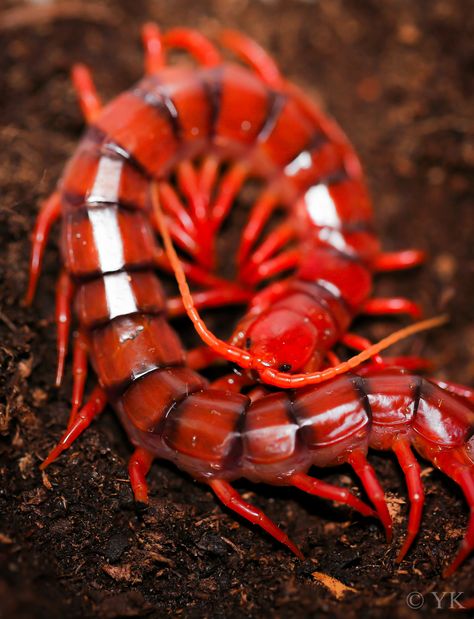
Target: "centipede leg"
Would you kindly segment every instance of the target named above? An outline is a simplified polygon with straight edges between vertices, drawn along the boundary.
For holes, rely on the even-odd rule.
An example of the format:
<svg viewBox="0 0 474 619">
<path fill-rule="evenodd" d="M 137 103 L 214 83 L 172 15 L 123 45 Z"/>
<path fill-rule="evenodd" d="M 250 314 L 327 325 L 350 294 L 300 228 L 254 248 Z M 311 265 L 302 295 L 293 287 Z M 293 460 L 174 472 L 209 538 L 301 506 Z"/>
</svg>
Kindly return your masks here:
<svg viewBox="0 0 474 619">
<path fill-rule="evenodd" d="M 85 385 L 87 377 L 87 364 L 88 360 L 87 347 L 87 342 L 85 337 L 80 331 L 75 334 L 73 349 L 73 368 L 72 372 L 73 376 L 72 401 L 72 405 L 68 427 L 72 424 L 79 409 L 82 404 Z"/>
<path fill-rule="evenodd" d="M 414 319 L 420 319 L 423 314 L 421 307 L 417 304 L 409 299 L 395 297 L 393 298 L 375 298 L 367 300 L 363 305 L 360 311 L 365 314 L 372 315 L 393 315 L 406 314 L 410 316 Z"/>
<path fill-rule="evenodd" d="M 425 251 L 410 249 L 391 253 L 381 253 L 375 259 L 372 265 L 375 272 L 386 272 L 413 268 L 418 266 L 426 260 L 426 256 Z"/>
<path fill-rule="evenodd" d="M 372 357 L 371 361 L 368 365 L 361 369 L 361 372 L 368 371 L 375 366 L 379 368 L 392 367 L 401 367 L 408 370 L 417 372 L 426 371 L 432 368 L 432 362 L 417 356 L 382 357 L 378 354 Z M 366 338 L 354 333 L 348 332 L 342 336 L 341 341 L 345 346 L 359 351 L 363 351 L 372 346 L 372 342 Z"/>
<path fill-rule="evenodd" d="M 207 207 L 208 201 L 201 190 L 197 173 L 192 164 L 189 160 L 184 160 L 179 163 L 177 167 L 177 179 L 179 187 L 186 199 L 189 205 L 192 218 L 196 227 L 199 240 L 199 244 L 195 253 L 195 257 L 201 266 L 207 269 L 212 269 L 215 261 L 214 252 L 214 232 L 209 224 L 209 215 Z"/>
<path fill-rule="evenodd" d="M 154 459 L 154 454 L 142 448 L 136 448 L 129 461 L 128 468 L 130 481 L 136 502 L 147 503 L 148 501 L 148 486 L 146 480 L 146 476 L 150 469 Z"/>
<path fill-rule="evenodd" d="M 178 221 L 183 229 L 194 238 L 196 237 L 197 233 L 194 223 L 190 215 L 174 189 L 167 181 L 161 181 L 158 186 L 159 199 L 164 209 L 167 213 Z"/>
<path fill-rule="evenodd" d="M 231 50 L 240 58 L 251 66 L 265 83 L 275 88 L 281 88 L 283 80 L 277 65 L 271 57 L 258 43 L 236 31 L 230 30 L 224 30 L 219 37 L 223 45 Z"/>
<path fill-rule="evenodd" d="M 93 419 L 99 415 L 105 408 L 107 400 L 105 391 L 98 385 L 93 391 L 87 402 L 84 406 L 77 414 L 73 422 L 62 436 L 57 444 L 52 450 L 40 466 L 40 470 L 44 470 L 50 464 L 80 436 L 85 429 L 89 426 Z"/>
<path fill-rule="evenodd" d="M 463 450 L 455 448 L 444 452 L 434 454 L 432 460 L 437 467 L 457 483 L 461 488 L 464 494 L 470 510 L 470 514 L 467 529 L 459 550 L 451 564 L 444 570 L 443 575 L 446 578 L 452 575 L 474 549 L 474 465 Z"/>
<path fill-rule="evenodd" d="M 249 273 L 253 272 L 259 265 L 267 261 L 289 242 L 295 238 L 296 234 L 294 227 L 289 223 L 284 222 L 269 234 L 261 244 L 249 257 L 241 271 L 243 280 L 246 279 Z"/>
<path fill-rule="evenodd" d="M 232 287 L 243 291 L 243 288 L 236 284 L 232 284 L 230 285 L 228 281 L 215 275 L 200 267 L 185 260 L 181 260 L 181 265 L 187 278 L 196 284 L 210 288 Z M 174 273 L 169 259 L 164 250 L 157 247 L 154 258 L 154 262 L 157 268 L 159 268 L 168 273 Z"/>
<path fill-rule="evenodd" d="M 222 59 L 220 54 L 216 48 L 209 39 L 194 29 L 182 28 L 174 28 L 165 33 L 163 37 L 166 48 L 175 47 L 184 49 L 194 56 L 199 63 L 205 66 L 215 66 L 221 63 Z"/>
<path fill-rule="evenodd" d="M 419 463 L 411 451 L 409 443 L 406 439 L 400 438 L 393 443 L 392 448 L 405 475 L 411 507 L 410 508 L 407 532 L 406 538 L 398 554 L 396 561 L 400 563 L 403 559 L 411 546 L 419 531 L 421 521 L 424 502 L 424 492 L 421 477 L 421 471 Z"/>
<path fill-rule="evenodd" d="M 95 119 L 102 108 L 102 104 L 96 90 L 90 70 L 84 64 L 75 64 L 72 70 L 72 79 L 83 115 L 87 123 L 92 123 Z"/>
<path fill-rule="evenodd" d="M 142 29 L 142 39 L 145 51 L 145 73 L 148 75 L 152 75 L 158 73 L 163 66 L 165 61 L 164 54 L 162 37 L 159 29 L 155 23 L 145 23 Z"/>
<path fill-rule="evenodd" d="M 35 292 L 40 272 L 45 248 L 50 230 L 54 222 L 60 217 L 61 211 L 60 192 L 54 192 L 44 203 L 37 218 L 33 233 L 29 272 L 29 283 L 25 299 L 27 305 L 31 305 Z"/>
<path fill-rule="evenodd" d="M 277 198 L 273 192 L 267 191 L 262 194 L 253 207 L 246 225 L 243 231 L 240 245 L 238 253 L 238 260 L 239 268 L 241 268 L 247 257 L 253 244 L 254 244 L 277 206 Z"/>
<path fill-rule="evenodd" d="M 297 547 L 281 529 L 258 508 L 246 502 L 232 486 L 227 482 L 223 480 L 210 480 L 209 484 L 212 489 L 221 502 L 227 507 L 254 524 L 258 525 L 279 542 L 285 545 L 297 556 L 301 559 L 305 558 Z"/>
<path fill-rule="evenodd" d="M 188 351 L 186 355 L 186 362 L 187 366 L 194 370 L 199 371 L 209 366 L 217 361 L 223 361 L 221 355 L 212 349 L 206 346 L 199 346 Z"/>
<path fill-rule="evenodd" d="M 74 290 L 74 286 L 68 273 L 63 270 L 58 279 L 56 294 L 56 314 L 57 336 L 57 370 L 55 383 L 58 388 L 61 384 L 64 372 L 65 361 L 67 352 L 71 320 L 71 304 Z"/>
<path fill-rule="evenodd" d="M 375 472 L 373 468 L 367 460 L 365 454 L 360 451 L 353 451 L 348 457 L 347 462 L 352 466 L 362 483 L 368 496 L 374 505 L 385 530 L 387 542 L 391 541 L 393 528 L 391 516 L 388 510 L 383 490 L 378 480 Z"/>
<path fill-rule="evenodd" d="M 215 288 L 208 290 L 196 292 L 192 295 L 195 307 L 200 310 L 201 309 L 213 308 L 236 304 L 245 304 L 251 299 L 251 295 L 250 291 L 232 287 L 225 287 L 223 288 Z M 170 317 L 174 317 L 182 315 L 186 313 L 183 302 L 182 297 L 175 297 L 167 300 L 167 312 Z"/>
<path fill-rule="evenodd" d="M 431 382 L 448 391 L 458 396 L 466 399 L 474 403 L 474 389 L 450 381 L 440 380 L 435 380 L 430 377 L 430 382 Z"/>
<path fill-rule="evenodd" d="M 246 165 L 241 162 L 236 162 L 229 170 L 222 179 L 217 195 L 212 207 L 211 218 L 213 229 L 217 231 L 227 216 L 234 200 L 236 196 L 243 184 L 247 175 L 248 169 Z"/>
<path fill-rule="evenodd" d="M 204 159 L 200 167 L 199 174 L 199 186 L 202 193 L 206 198 L 208 204 L 211 199 L 212 190 L 215 184 L 220 165 L 219 159 L 214 155 L 207 155 Z"/>
<path fill-rule="evenodd" d="M 288 484 L 294 486 L 307 493 L 326 499 L 335 501 L 342 504 L 348 505 L 365 516 L 373 516 L 377 517 L 377 513 L 346 489 L 338 487 L 302 473 L 296 473 L 288 478 Z"/>
<path fill-rule="evenodd" d="M 296 249 L 290 249 L 283 252 L 271 259 L 258 265 L 254 271 L 245 273 L 246 277 L 242 273 L 242 281 L 250 285 L 254 286 L 265 280 L 283 272 L 293 269 L 300 263 L 301 257 L 300 251 Z"/>
</svg>

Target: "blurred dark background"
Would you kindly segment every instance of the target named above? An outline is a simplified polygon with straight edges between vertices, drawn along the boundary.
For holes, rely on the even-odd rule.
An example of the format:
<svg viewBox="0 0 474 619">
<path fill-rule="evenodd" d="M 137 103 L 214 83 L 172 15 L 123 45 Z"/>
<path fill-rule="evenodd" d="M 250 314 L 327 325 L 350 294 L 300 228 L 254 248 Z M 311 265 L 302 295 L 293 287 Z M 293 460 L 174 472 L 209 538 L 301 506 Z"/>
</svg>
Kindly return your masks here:
<svg viewBox="0 0 474 619">
<path fill-rule="evenodd" d="M 310 93 L 341 125 L 354 144 L 366 169 L 381 237 L 387 250 L 417 246 L 429 252 L 429 262 L 417 271 L 378 279 L 377 293 L 409 296 L 422 304 L 428 315 L 449 311 L 451 324 L 403 345 L 404 352 L 419 352 L 433 360 L 437 376 L 472 385 L 474 375 L 473 276 L 473 130 L 474 21 L 471 0 L 324 0 L 225 0 L 205 1 L 113 0 L 102 2 L 71 0 L 26 2 L 3 0 L 0 9 L 0 236 L 0 617 L 238 617 L 267 615 L 281 617 L 346 616 L 413 616 L 405 601 L 408 591 L 473 591 L 473 557 L 447 584 L 439 577 L 443 566 L 454 553 L 466 522 L 467 510 L 458 489 L 424 465 L 427 498 L 423 528 L 418 543 L 400 568 L 395 565 L 396 546 L 387 547 L 376 524 L 363 522 L 343 511 L 286 491 L 240 484 L 239 488 L 289 531 L 305 552 L 307 562 L 299 563 L 265 536 L 221 510 L 208 491 L 168 465 L 156 464 L 150 476 L 152 505 L 145 513 L 136 511 L 126 479 L 127 442 L 112 414 L 108 412 L 42 480 L 37 466 L 66 423 L 70 384 L 54 391 L 55 333 L 52 317 L 54 281 L 58 272 L 58 250 L 52 242 L 34 309 L 26 310 L 19 305 L 26 286 L 29 237 L 40 200 L 51 191 L 83 128 L 69 78 L 70 65 L 79 60 L 90 65 L 103 100 L 111 98 L 140 78 L 143 58 L 139 32 L 142 23 L 153 19 L 164 29 L 179 25 L 197 28 L 212 38 L 222 27 L 238 28 L 272 52 L 284 73 Z M 389 456 L 373 455 L 372 460 L 387 491 L 399 536 L 405 527 L 406 493 L 400 475 Z M 376 338 L 399 323 L 395 321 L 359 321 L 359 330 Z M 326 573 L 353 588 L 337 598 L 333 588 L 322 585 L 315 572 Z M 325 479 L 351 484 L 346 471 L 327 471 Z"/>
</svg>

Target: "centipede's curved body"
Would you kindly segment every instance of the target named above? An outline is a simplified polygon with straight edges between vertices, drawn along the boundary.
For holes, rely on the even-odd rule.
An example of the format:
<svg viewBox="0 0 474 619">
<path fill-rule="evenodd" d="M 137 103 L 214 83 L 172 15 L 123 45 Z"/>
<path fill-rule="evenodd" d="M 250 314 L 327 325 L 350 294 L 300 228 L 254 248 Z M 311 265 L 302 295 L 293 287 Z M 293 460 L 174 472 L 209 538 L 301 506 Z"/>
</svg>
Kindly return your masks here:
<svg viewBox="0 0 474 619">
<path fill-rule="evenodd" d="M 299 266 L 297 274 L 279 295 L 271 294 L 272 312 L 264 321 L 264 330 L 270 324 L 291 327 L 299 343 L 298 354 L 307 349 L 300 364 L 321 365 L 323 355 L 340 338 L 371 291 L 371 261 L 379 252 L 379 243 L 372 230 L 372 213 L 358 160 L 340 131 L 322 116 L 309 116 L 295 94 L 271 90 L 254 74 L 238 65 L 225 64 L 208 69 L 166 69 L 155 76 L 147 77 L 105 107 L 84 137 L 66 171 L 61 184 L 63 211 L 63 255 L 66 269 L 76 279 L 95 279 L 80 285 L 77 303 L 79 322 L 87 328 L 130 314 L 153 315 L 162 311 L 164 306 L 155 275 L 151 272 L 155 251 L 149 211 L 149 184 L 151 178 L 166 178 L 180 161 L 215 151 L 220 157 L 245 160 L 255 176 L 264 176 L 279 200 L 287 205 L 299 236 Z M 131 377 L 176 361 L 174 353 L 169 349 L 169 357 L 139 362 L 140 372 L 130 366 L 125 373 Z M 249 314 L 264 313 L 269 307 L 268 290 L 252 299 Z M 119 308 L 115 292 L 106 293 L 118 281 L 129 291 Z M 101 383 L 109 388 L 110 378 L 105 378 L 101 364 L 94 361 Z M 110 367 L 115 383 L 127 380 Z M 104 330 L 111 333 L 117 327 L 114 322 Z M 92 337 L 106 337 L 99 328 Z"/>
<path fill-rule="evenodd" d="M 157 248 L 152 218 L 151 184 L 169 178 L 181 162 L 212 154 L 221 161 L 244 162 L 251 175 L 265 180 L 269 209 L 276 201 L 287 208 L 287 216 L 296 232 L 298 252 L 294 274 L 283 284 L 274 284 L 255 295 L 234 340 L 251 339 L 272 366 L 292 365 L 293 369 L 317 369 L 371 294 L 373 264 L 381 254 L 372 226 L 372 211 L 359 162 L 343 133 L 292 86 L 270 87 L 256 73 L 235 64 L 221 63 L 206 68 L 166 67 L 143 80 L 100 110 L 87 130 L 62 177 L 58 191 L 62 219 L 61 248 L 68 280 L 73 283 L 76 315 L 101 392 L 115 408 L 140 457 L 130 465 L 136 498 L 143 498 L 144 475 L 154 457 L 169 459 L 195 478 L 209 482 L 222 500 L 295 550 L 288 538 L 257 510 L 242 502 L 225 482 L 241 477 L 270 483 L 295 485 L 314 493 L 325 486 L 323 494 L 363 509 L 361 502 L 344 492 L 329 494 L 329 485 L 311 486 L 305 474 L 312 465 L 327 466 L 349 461 L 358 472 L 389 533 L 391 526 L 381 490 L 365 458 L 368 447 L 395 450 L 403 466 L 414 466 L 408 454 L 410 445 L 461 484 L 472 507 L 474 501 L 473 414 L 469 402 L 421 378 L 396 370 L 344 375 L 321 385 L 271 393 L 257 399 L 232 391 L 216 389 L 186 363 L 185 351 L 166 316 L 166 298 L 155 269 Z M 78 413 L 53 456 L 72 443 L 73 428 L 92 419 Z M 467 540 L 456 561 L 457 566 L 473 546 L 474 524 L 471 518 Z M 288 344 L 280 355 L 281 336 L 282 328 Z"/>
</svg>

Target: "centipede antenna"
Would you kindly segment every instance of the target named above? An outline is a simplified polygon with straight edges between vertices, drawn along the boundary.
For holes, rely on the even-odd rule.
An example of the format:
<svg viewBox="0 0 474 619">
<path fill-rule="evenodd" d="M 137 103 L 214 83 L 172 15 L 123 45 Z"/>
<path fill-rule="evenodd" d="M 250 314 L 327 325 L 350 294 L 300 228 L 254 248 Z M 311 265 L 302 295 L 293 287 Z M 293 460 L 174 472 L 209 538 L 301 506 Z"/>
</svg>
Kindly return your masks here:
<svg viewBox="0 0 474 619">
<path fill-rule="evenodd" d="M 284 81 L 277 65 L 271 56 L 256 42 L 252 39 L 234 30 L 225 30 L 220 33 L 219 39 L 222 45 L 232 51 L 242 60 L 251 66 L 263 81 L 270 86 L 276 88 L 281 88 Z"/>
<path fill-rule="evenodd" d="M 148 75 L 152 75 L 158 73 L 160 69 L 162 69 L 165 63 L 165 57 L 161 32 L 155 23 L 149 22 L 142 27 L 142 39 L 145 52 L 145 73 Z"/>
<path fill-rule="evenodd" d="M 186 28 L 174 28 L 165 33 L 163 37 L 164 46 L 168 48 L 175 47 L 184 49 L 194 56 L 199 63 L 205 66 L 215 66 L 221 63 L 222 59 L 220 54 L 216 48 L 207 37 L 195 30 Z"/>
<path fill-rule="evenodd" d="M 92 123 L 100 112 L 102 104 L 93 81 L 92 75 L 88 67 L 82 64 L 74 64 L 71 75 L 73 83 L 83 115 L 87 123 Z"/>
<path fill-rule="evenodd" d="M 195 306 L 186 278 L 181 262 L 174 248 L 171 238 L 159 201 L 159 196 L 156 181 L 151 184 L 151 195 L 153 208 L 156 221 L 162 237 L 167 256 L 173 269 L 187 315 L 193 323 L 197 332 L 203 341 L 214 350 L 218 352 L 228 360 L 238 364 L 241 368 L 249 368 L 253 357 L 245 351 L 237 347 L 230 345 L 213 334 L 206 326 L 199 314 Z"/>
</svg>

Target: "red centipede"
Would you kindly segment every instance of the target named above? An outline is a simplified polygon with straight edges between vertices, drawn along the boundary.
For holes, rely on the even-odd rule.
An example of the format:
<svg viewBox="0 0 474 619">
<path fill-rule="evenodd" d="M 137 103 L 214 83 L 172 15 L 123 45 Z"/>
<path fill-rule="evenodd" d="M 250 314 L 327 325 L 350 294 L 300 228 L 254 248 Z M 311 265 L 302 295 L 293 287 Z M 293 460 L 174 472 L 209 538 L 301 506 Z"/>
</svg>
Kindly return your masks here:
<svg viewBox="0 0 474 619">
<path fill-rule="evenodd" d="M 42 207 L 34 233 L 27 303 L 33 299 L 48 233 L 54 221 L 61 217 L 63 269 L 57 286 L 58 385 L 62 379 L 74 304 L 78 324 L 73 353 L 73 407 L 66 432 L 41 466 L 45 468 L 72 444 L 109 402 L 115 408 L 135 448 L 128 467 L 135 499 L 147 502 L 146 476 L 155 458 L 167 459 L 211 487 L 223 503 L 301 556 L 299 549 L 263 512 L 245 501 L 229 483 L 238 478 L 296 487 L 306 492 L 347 504 L 367 516 L 378 515 L 390 541 L 393 528 L 380 483 L 366 457 L 368 448 L 394 451 L 405 473 L 411 504 L 407 536 L 397 558 L 402 561 L 420 527 L 423 499 L 420 469 L 411 447 L 459 484 L 472 511 L 462 546 L 446 573 L 451 574 L 474 548 L 474 392 L 466 387 L 426 380 L 411 372 L 424 366 L 418 358 L 381 359 L 377 353 L 400 338 L 443 321 L 435 318 L 405 328 L 375 345 L 347 330 L 357 313 L 421 315 L 419 306 L 405 298 L 371 299 L 373 273 L 417 266 L 424 257 L 417 249 L 384 255 L 373 230 L 372 211 L 359 161 L 343 132 L 282 77 L 273 60 L 254 42 L 234 32 L 225 33 L 221 41 L 250 68 L 225 61 L 211 42 L 193 30 L 176 29 L 162 35 L 152 23 L 144 28 L 146 76 L 131 89 L 102 107 L 87 68 L 77 65 L 72 74 L 88 127 L 56 190 Z M 215 240 L 247 178 L 262 178 L 265 186 L 251 210 L 239 247 L 237 282 L 227 282 L 215 274 Z M 205 326 L 196 310 L 233 303 L 249 304 L 229 343 L 217 339 Z M 360 478 L 375 511 L 346 490 L 307 475 L 311 465 L 330 466 L 348 462 Z M 186 353 L 167 319 L 186 311 L 207 347 Z M 215 358 L 229 359 L 244 370 L 210 383 L 197 371 Z M 155 268 L 176 272 L 181 294 L 176 300 L 166 298 Z M 166 63 L 166 49 L 182 47 L 197 58 L 198 68 Z M 98 385 L 81 409 L 88 361 L 97 375 Z M 331 349 L 338 341 L 362 352 L 341 363 Z M 263 232 L 276 210 L 283 209 L 287 217 L 260 242 Z M 371 357 L 374 362 L 357 373 L 350 371 Z M 185 278 L 204 289 L 191 294 Z M 161 231 L 165 247 L 158 246 L 155 231 Z M 404 369 L 386 368 L 389 363 L 402 364 Z M 173 243 L 188 257 L 178 258 Z M 289 272 L 289 276 L 274 283 L 273 278 Z"/>
</svg>

